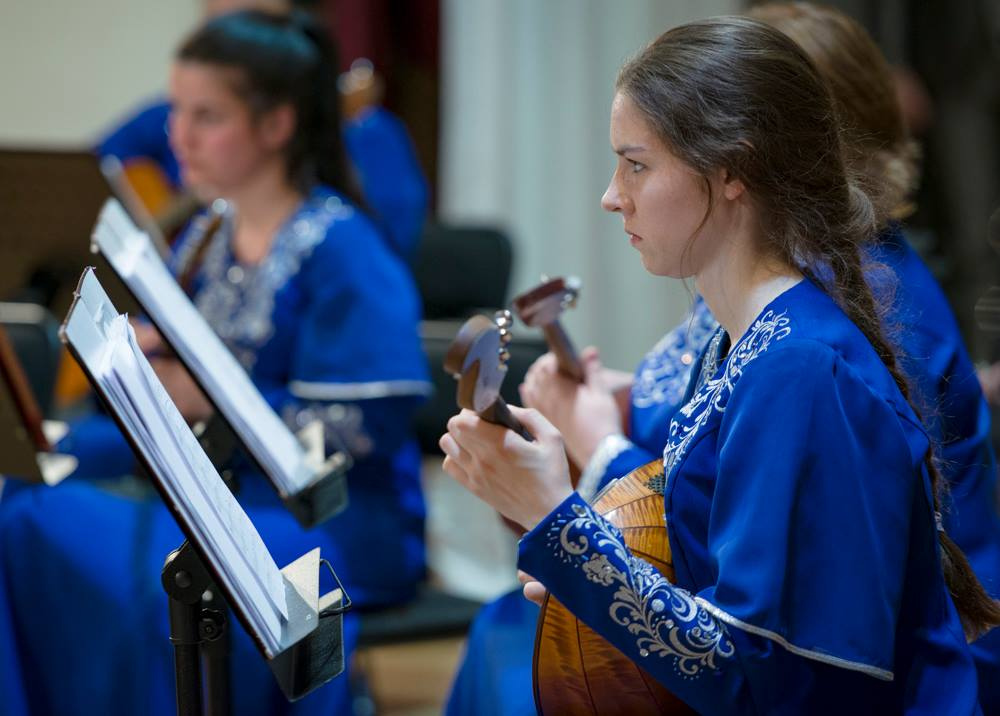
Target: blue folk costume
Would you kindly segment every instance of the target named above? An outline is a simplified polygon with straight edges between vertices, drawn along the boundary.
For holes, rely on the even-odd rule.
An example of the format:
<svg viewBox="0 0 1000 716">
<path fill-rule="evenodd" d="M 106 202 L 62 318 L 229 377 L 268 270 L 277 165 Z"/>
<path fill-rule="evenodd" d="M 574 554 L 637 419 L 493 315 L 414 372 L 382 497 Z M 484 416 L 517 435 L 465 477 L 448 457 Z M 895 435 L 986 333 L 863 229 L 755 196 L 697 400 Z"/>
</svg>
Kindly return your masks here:
<svg viewBox="0 0 1000 716">
<path fill-rule="evenodd" d="M 841 713 L 849 708 L 874 713 L 979 713 L 975 669 L 941 573 L 930 481 L 923 461 L 929 439 L 866 338 L 823 291 L 804 280 L 771 302 L 731 350 L 721 329 L 706 350 L 683 407 L 674 415 L 664 453 L 664 505 L 676 576 L 673 585 L 625 548 L 620 534 L 575 493 L 521 540 L 519 567 L 538 578 L 577 615 L 694 708 L 705 713 Z"/>
<path fill-rule="evenodd" d="M 344 513 L 309 531 L 300 528 L 263 476 L 248 468 L 239 471 L 239 499 L 280 567 L 318 545 L 359 607 L 373 607 L 409 598 L 423 574 L 423 503 L 419 483 L 419 451 L 410 433 L 410 417 L 430 388 L 417 332 L 419 302 L 408 272 L 369 220 L 334 192 L 315 189 L 280 230 L 266 259 L 254 266 L 241 265 L 231 253 L 232 217 L 228 216 L 206 250 L 193 293 L 195 304 L 249 373 L 269 404 L 295 429 L 317 417 L 340 446 L 345 444 L 356 460 L 348 475 L 349 505 Z M 84 480 L 71 478 L 56 488 L 13 488 L 0 503 L 0 685 L 4 714 L 33 713 L 174 714 L 172 652 L 168 641 L 167 602 L 158 578 L 166 554 L 180 544 L 183 536 L 158 498 L 113 495 Z M 339 678 L 293 705 L 286 703 L 257 649 L 233 619 L 233 713 L 303 714 L 348 712 L 347 678 Z M 81 426 L 59 448 L 80 455 L 82 466 L 101 464 L 86 452 L 94 446 Z M 182 268 L 201 239 L 202 222 L 195 222 L 175 253 L 175 268 Z M 349 614 L 345 622 L 345 651 L 349 653 L 357 636 L 357 620 Z M 121 462 L 122 439 L 99 448 L 110 463 Z M 107 418 L 88 419 L 91 427 Z"/>
<path fill-rule="evenodd" d="M 639 365 L 631 390 L 628 435 L 609 436 L 600 445 L 581 475 L 577 491 L 589 501 L 608 481 L 659 458 L 666 440 L 671 417 L 681 403 L 696 361 L 718 325 L 702 300 L 697 298 L 688 317 L 659 341 Z M 532 656 L 539 608 L 524 598 L 519 588 L 484 606 L 477 615 L 470 629 L 466 652 L 453 685 L 446 709 L 447 716 L 526 716 L 535 712 L 532 684 Z"/>
<path fill-rule="evenodd" d="M 411 258 L 417 245 L 427 208 L 429 191 L 407 129 L 399 119 L 381 107 L 370 107 L 343 123 L 343 137 L 348 156 L 356 171 L 362 194 L 399 255 L 407 260 Z M 169 102 L 155 101 L 141 109 L 99 141 L 96 151 L 99 156 L 114 156 L 123 162 L 139 158 L 151 159 L 163 172 L 166 178 L 175 189 L 181 185 L 179 164 L 168 142 Z"/>
<path fill-rule="evenodd" d="M 916 384 L 917 402 L 924 406 L 940 460 L 940 468 L 950 487 L 944 506 L 944 525 L 966 554 L 990 595 L 1000 597 L 1000 525 L 995 504 L 996 468 L 989 437 L 989 414 L 974 370 L 943 292 L 895 225 L 867 249 L 869 260 L 890 272 L 875 271 L 873 277 L 889 310 L 887 319 L 902 347 L 902 363 Z M 666 442 L 670 419 L 680 404 L 693 367 L 718 325 L 702 300 L 697 298 L 687 319 L 662 339 L 640 364 L 633 384 L 628 436 L 611 436 L 600 444 L 580 481 L 581 493 L 588 498 L 610 480 L 654 459 Z M 471 628 L 468 651 L 455 683 L 447 711 L 452 716 L 476 712 L 512 715 L 534 713 L 530 659 L 538 610 L 516 591 L 484 607 Z M 985 713 L 1000 712 L 1000 630 L 994 630 L 971 645 L 979 676 L 981 704 Z"/>
</svg>

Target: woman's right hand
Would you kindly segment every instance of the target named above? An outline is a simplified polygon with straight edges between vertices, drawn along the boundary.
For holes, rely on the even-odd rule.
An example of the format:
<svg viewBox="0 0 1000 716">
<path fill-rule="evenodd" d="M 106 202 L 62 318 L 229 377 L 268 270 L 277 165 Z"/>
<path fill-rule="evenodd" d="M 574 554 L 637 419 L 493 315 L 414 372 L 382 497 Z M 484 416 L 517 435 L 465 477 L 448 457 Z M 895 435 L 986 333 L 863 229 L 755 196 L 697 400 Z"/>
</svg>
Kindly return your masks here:
<svg viewBox="0 0 1000 716">
<path fill-rule="evenodd" d="M 588 347 L 579 354 L 584 368 L 585 380 L 581 384 L 559 373 L 556 357 L 551 353 L 544 354 L 530 367 L 520 388 L 521 399 L 525 405 L 541 412 L 562 434 L 568 454 L 577 465 L 586 465 L 601 440 L 607 436 L 624 431 L 622 416 L 614 391 L 618 386 L 610 383 L 621 381 L 621 373 L 603 368 L 597 348 Z"/>
<path fill-rule="evenodd" d="M 162 337 L 155 327 L 146 321 L 130 318 L 129 322 L 134 331 L 139 347 L 147 357 L 154 356 L 163 353 L 165 344 Z"/>
</svg>

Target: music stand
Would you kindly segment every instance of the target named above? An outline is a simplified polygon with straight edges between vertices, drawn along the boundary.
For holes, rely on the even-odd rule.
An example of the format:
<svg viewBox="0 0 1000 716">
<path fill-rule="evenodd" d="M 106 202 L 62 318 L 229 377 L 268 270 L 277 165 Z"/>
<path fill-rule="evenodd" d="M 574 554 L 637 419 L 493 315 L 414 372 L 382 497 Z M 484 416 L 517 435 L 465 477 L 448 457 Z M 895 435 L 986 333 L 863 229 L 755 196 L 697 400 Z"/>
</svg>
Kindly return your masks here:
<svg viewBox="0 0 1000 716">
<path fill-rule="evenodd" d="M 212 480 L 201 480 L 205 470 L 215 471 L 190 432 L 179 428 L 184 423 L 137 348 L 128 353 L 132 362 L 124 366 L 139 376 L 126 383 L 115 370 L 121 363 L 121 337 L 114 332 L 125 325 L 90 268 L 81 277 L 72 305 L 59 334 L 124 435 L 187 539 L 169 558 L 161 576 L 170 599 L 171 639 L 174 644 L 179 714 L 201 714 L 201 684 L 197 647 L 206 635 L 205 622 L 220 624 L 202 608 L 201 599 L 206 588 L 220 591 L 264 657 L 287 698 L 296 700 L 343 672 L 342 615 L 351 603 L 340 587 L 319 595 L 320 551 L 318 547 L 278 571 L 241 507 L 224 487 L 220 491 Z M 259 585 L 280 579 L 285 614 L 268 607 L 274 595 Z M 170 436 L 163 443 L 151 438 L 155 431 Z M 147 380 L 149 395 L 133 389 Z M 259 617 L 261 613 L 270 614 L 273 623 Z"/>
<path fill-rule="evenodd" d="M 238 440 L 244 452 L 270 480 L 286 507 L 304 528 L 315 526 L 341 511 L 347 504 L 346 472 L 352 462 L 346 451 L 337 451 L 324 459 L 322 424 L 317 421 L 294 435 L 301 454 L 295 457 L 296 466 L 279 465 L 270 445 L 290 436 L 287 425 L 277 417 L 228 350 L 196 309 L 169 272 L 149 238 L 134 225 L 127 213 L 115 200 L 109 200 L 102 209 L 93 237 L 95 250 L 99 251 L 214 407 L 214 419 L 221 420 Z M 271 427 L 262 429 L 265 422 Z"/>
<path fill-rule="evenodd" d="M 57 484 L 76 468 L 76 459 L 70 456 L 56 454 L 51 451 L 51 442 L 38 407 L 19 360 L 9 340 L 5 328 L 0 324 L 0 474 L 32 483 Z"/>
</svg>

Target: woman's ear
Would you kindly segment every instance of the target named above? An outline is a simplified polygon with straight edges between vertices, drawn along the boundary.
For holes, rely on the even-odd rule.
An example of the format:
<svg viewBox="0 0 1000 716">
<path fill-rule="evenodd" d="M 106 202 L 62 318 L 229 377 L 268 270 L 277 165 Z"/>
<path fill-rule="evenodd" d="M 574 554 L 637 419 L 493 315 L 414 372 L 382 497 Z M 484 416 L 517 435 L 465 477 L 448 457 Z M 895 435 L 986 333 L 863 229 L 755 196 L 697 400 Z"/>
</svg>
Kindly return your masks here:
<svg viewBox="0 0 1000 716">
<path fill-rule="evenodd" d="M 259 137 L 264 146 L 269 149 L 277 151 L 283 149 L 291 140 L 295 132 L 297 119 L 295 111 L 291 104 L 286 103 L 273 108 L 261 116 L 258 126 Z"/>
<path fill-rule="evenodd" d="M 745 185 L 742 180 L 738 178 L 727 169 L 723 169 L 721 177 L 724 197 L 729 200 L 735 200 L 742 196 L 746 190 Z"/>
</svg>

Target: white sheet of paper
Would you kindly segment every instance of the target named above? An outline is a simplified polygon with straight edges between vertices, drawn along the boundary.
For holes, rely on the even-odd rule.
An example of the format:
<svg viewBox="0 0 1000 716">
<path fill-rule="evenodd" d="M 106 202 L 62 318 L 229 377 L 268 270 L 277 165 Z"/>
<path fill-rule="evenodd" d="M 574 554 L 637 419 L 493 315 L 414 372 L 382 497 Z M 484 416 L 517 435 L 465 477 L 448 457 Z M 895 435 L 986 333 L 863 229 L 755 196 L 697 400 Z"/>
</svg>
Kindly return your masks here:
<svg viewBox="0 0 1000 716">
<path fill-rule="evenodd" d="M 186 296 L 157 253 L 150 239 L 135 226 L 122 207 L 110 198 L 102 210 L 93 238 L 98 247 L 152 318 L 184 363 L 190 366 L 209 397 L 230 423 L 283 495 L 296 494 L 311 480 L 315 473 L 295 436 L 264 399 L 242 367 Z"/>
<path fill-rule="evenodd" d="M 81 283 L 81 297 L 66 321 L 66 336 L 102 389 L 113 410 L 153 469 L 154 477 L 160 482 L 230 593 L 237 597 L 233 607 L 241 611 L 260 636 L 269 657 L 279 652 L 283 624 L 288 618 L 284 579 L 252 523 L 223 482 L 141 352 L 124 315 L 117 315 L 91 271 Z"/>
</svg>

